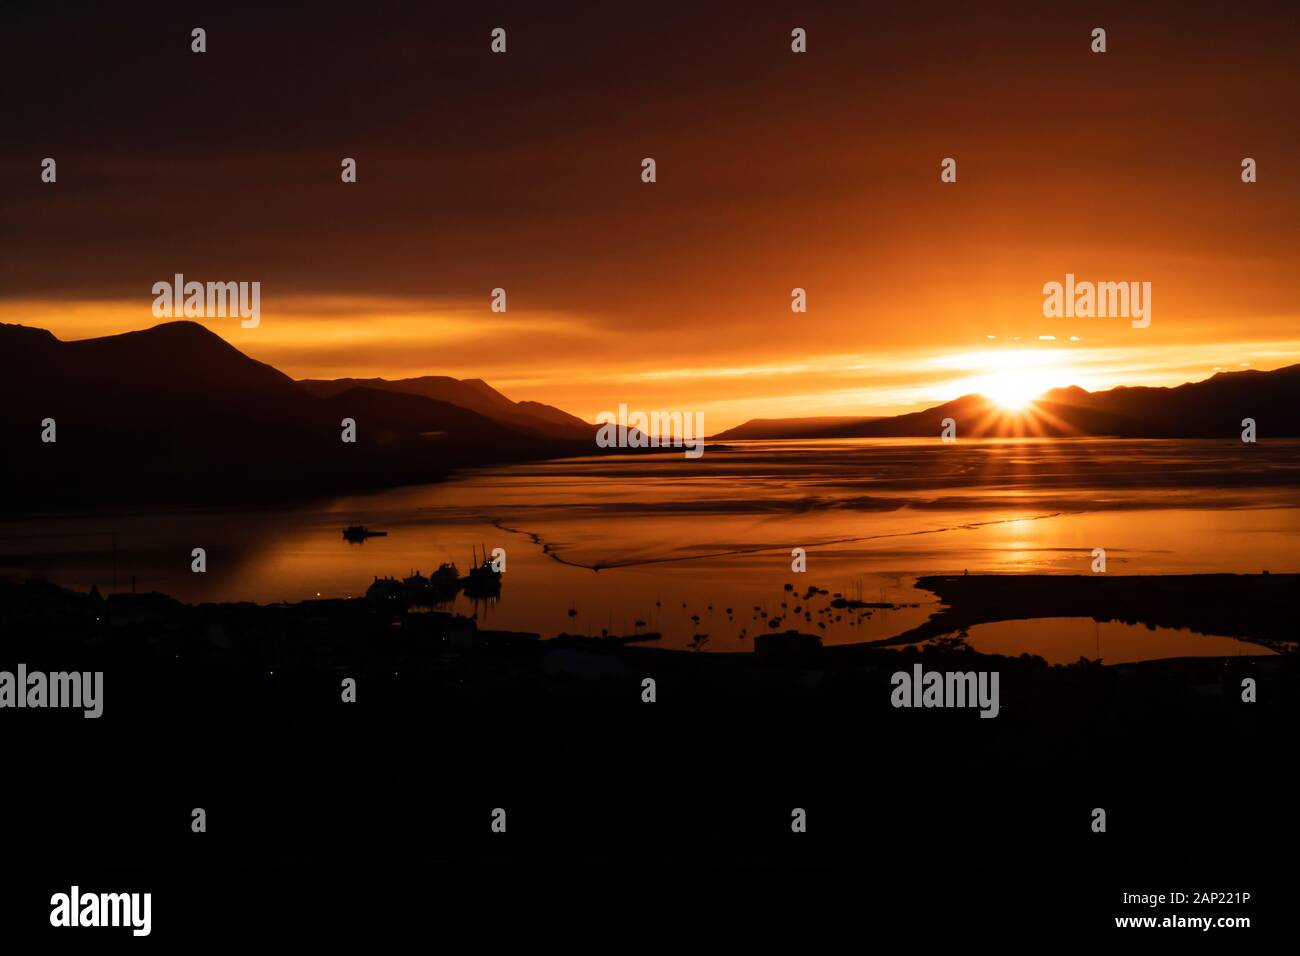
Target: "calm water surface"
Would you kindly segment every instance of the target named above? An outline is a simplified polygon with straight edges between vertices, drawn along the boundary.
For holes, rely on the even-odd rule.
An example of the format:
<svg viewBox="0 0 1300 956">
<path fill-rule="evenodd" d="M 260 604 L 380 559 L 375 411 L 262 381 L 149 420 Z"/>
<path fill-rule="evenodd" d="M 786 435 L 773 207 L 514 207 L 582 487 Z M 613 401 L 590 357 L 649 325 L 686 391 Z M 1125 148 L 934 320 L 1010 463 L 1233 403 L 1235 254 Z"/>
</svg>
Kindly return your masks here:
<svg viewBox="0 0 1300 956">
<path fill-rule="evenodd" d="M 272 601 L 361 595 L 375 575 L 427 574 L 445 561 L 466 569 L 474 546 L 507 550 L 502 598 L 489 605 L 458 599 L 455 609 L 478 617 L 482 626 L 555 633 L 662 631 L 664 646 L 745 651 L 772 618 L 836 644 L 888 637 L 922 622 L 935 608 L 933 596 L 912 586 L 918 574 L 976 572 L 1088 573 L 1094 547 L 1106 548 L 1110 574 L 1300 571 L 1300 442 L 1026 440 L 943 443 L 909 440 L 737 442 L 688 461 L 680 453 L 579 459 L 478 470 L 445 483 L 309 503 L 275 511 L 130 511 L 104 515 L 52 515 L 0 523 L 0 571 L 41 574 L 71 586 L 123 589 L 160 590 L 187 601 Z M 982 649 L 1075 660 L 1094 623 L 1062 620 L 972 627 L 971 642 Z M 1105 623 L 1106 660 L 1263 651 L 1252 644 Z M 910 606 L 860 613 L 828 612 L 829 595 L 802 599 L 810 586 L 852 597 Z M 342 526 L 355 523 L 390 532 L 352 545 L 341 538 Z M 208 573 L 190 573 L 190 550 L 207 548 Z M 808 572 L 791 573 L 791 549 L 807 549 Z"/>
</svg>

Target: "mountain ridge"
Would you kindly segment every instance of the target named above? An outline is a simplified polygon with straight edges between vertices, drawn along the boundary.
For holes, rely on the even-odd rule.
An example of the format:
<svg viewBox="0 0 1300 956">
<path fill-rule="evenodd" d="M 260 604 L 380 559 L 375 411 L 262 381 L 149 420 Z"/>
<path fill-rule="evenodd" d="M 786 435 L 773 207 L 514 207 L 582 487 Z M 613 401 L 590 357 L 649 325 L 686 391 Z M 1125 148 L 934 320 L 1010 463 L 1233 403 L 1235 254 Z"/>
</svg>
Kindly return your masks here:
<svg viewBox="0 0 1300 956">
<path fill-rule="evenodd" d="M 512 401 L 480 379 L 455 378 L 294 380 L 269 364 L 254 360 L 198 322 L 179 321 L 110 336 L 62 342 L 46 329 L 0 324 L 0 439 L 12 455 L 0 478 L 7 509 L 120 500 L 208 502 L 294 499 L 435 481 L 465 467 L 632 451 L 596 446 L 597 427 L 544 403 Z M 946 417 L 957 421 L 957 437 L 1074 436 L 1240 438 L 1243 418 L 1255 419 L 1260 437 L 1300 437 L 1300 364 L 1273 370 L 1222 372 L 1206 380 L 1168 387 L 1124 386 L 1096 393 L 1070 385 L 1046 391 L 1026 414 L 1009 413 L 978 394 L 891 418 L 760 419 L 721 433 L 709 440 L 770 435 L 786 438 L 939 437 Z M 57 441 L 43 441 L 46 420 L 57 425 Z M 344 440 L 348 421 L 355 440 Z"/>
<path fill-rule="evenodd" d="M 13 452 L 11 466 L 1 475 L 7 508 L 88 500 L 211 501 L 285 499 L 439 480 L 462 467 L 596 453 L 594 424 L 586 434 L 547 426 L 529 427 L 526 411 L 508 421 L 441 400 L 397 390 L 350 385 L 321 398 L 269 364 L 256 361 L 199 323 L 179 321 L 110 336 L 67 341 L 30 326 L 0 325 L 0 440 Z M 46 420 L 55 422 L 54 442 L 42 440 Z M 353 441 L 344 440 L 350 420 Z"/>
<path fill-rule="evenodd" d="M 1300 363 L 1268 371 L 1252 369 L 1217 373 L 1207 379 L 1173 386 L 1121 386 L 1092 393 L 1076 385 L 1049 389 L 1021 412 L 1007 411 L 986 397 L 974 392 L 924 410 L 880 418 L 862 418 L 799 430 L 800 438 L 931 437 L 940 435 L 946 417 L 955 420 L 958 437 L 1027 437 L 1207 438 L 1240 436 L 1243 418 L 1254 419 L 1261 435 L 1300 437 Z M 828 419 L 754 419 L 709 437 L 711 441 L 784 438 L 792 424 Z"/>
<path fill-rule="evenodd" d="M 452 377 L 433 375 L 391 380 L 382 378 L 301 379 L 296 383 L 318 397 L 327 397 L 357 386 L 418 395 L 450 403 L 491 417 L 558 437 L 572 438 L 594 434 L 595 426 L 552 406 L 534 402 L 514 402 L 480 379 L 456 379 Z"/>
</svg>

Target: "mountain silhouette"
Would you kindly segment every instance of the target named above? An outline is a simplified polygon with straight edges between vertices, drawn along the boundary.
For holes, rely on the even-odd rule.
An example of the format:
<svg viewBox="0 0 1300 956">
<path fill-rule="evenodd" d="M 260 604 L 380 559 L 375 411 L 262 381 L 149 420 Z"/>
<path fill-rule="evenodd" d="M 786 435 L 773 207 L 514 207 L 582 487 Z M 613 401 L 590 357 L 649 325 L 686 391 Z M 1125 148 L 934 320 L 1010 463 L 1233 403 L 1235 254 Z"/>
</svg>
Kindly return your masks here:
<svg viewBox="0 0 1300 956">
<path fill-rule="evenodd" d="M 815 438 L 833 429 L 870 422 L 876 419 L 851 416 L 790 418 L 782 419 L 752 419 L 741 425 L 732 428 L 714 437 L 718 439 L 788 439 Z"/>
<path fill-rule="evenodd" d="M 1221 372 L 1206 380 L 1168 388 L 1123 386 L 1094 393 L 1075 386 L 1051 389 L 1022 411 L 1007 411 L 983 395 L 971 394 L 926 410 L 890 417 L 846 420 L 824 419 L 756 419 L 713 436 L 710 440 L 787 438 L 934 437 L 941 434 L 945 418 L 955 421 L 957 437 L 1025 437 L 1220 438 L 1240 439 L 1243 419 L 1254 419 L 1260 437 L 1300 437 L 1300 364 L 1271 371 Z"/>
<path fill-rule="evenodd" d="M 294 421 L 305 411 L 309 400 L 290 378 L 272 367 L 249 358 L 206 328 L 193 322 L 170 322 L 150 329 L 63 343 L 47 331 L 0 324 L 0 350 L 4 354 L 2 392 L 6 401 L 0 415 L 6 423 L 53 417 L 61 424 L 106 422 L 144 414 L 150 422 L 184 420 L 205 409 L 211 415 L 229 415 L 274 421 Z"/>
<path fill-rule="evenodd" d="M 0 324 L 0 440 L 10 455 L 0 479 L 6 509 L 23 511 L 84 501 L 268 502 L 437 480 L 468 466 L 598 454 L 595 426 L 543 403 L 512 401 L 480 380 L 430 376 L 402 380 L 356 379 L 295 381 L 275 368 L 247 356 L 198 323 L 178 321 L 135 332 L 64 343 L 44 329 Z M 820 438 L 938 436 L 947 417 L 956 421 L 958 437 L 1067 436 L 1240 438 L 1243 418 L 1255 419 L 1260 437 L 1300 436 L 1300 364 L 1277 370 L 1223 373 L 1174 388 L 1123 387 L 1094 393 L 1075 387 L 1050 390 L 1023 413 L 1005 412 L 983 396 L 969 395 L 927 410 L 888 418 L 769 419 L 752 421 L 713 438 Z M 55 421 L 57 441 L 42 441 L 45 420 Z M 355 422 L 355 442 L 343 442 L 344 420 Z"/>
<path fill-rule="evenodd" d="M 586 440 L 595 434 L 595 426 L 552 406 L 534 402 L 514 402 L 479 379 L 460 380 L 445 376 L 423 376 L 397 380 L 371 379 L 302 380 L 297 383 L 315 396 L 328 397 L 359 387 L 418 395 L 477 412 L 489 418 L 555 437 Z"/>
<path fill-rule="evenodd" d="M 45 330 L 0 324 L 0 432 L 12 458 L 2 477 L 8 507 L 30 509 L 34 504 L 92 500 L 269 500 L 440 479 L 457 467 L 594 453 L 595 425 L 567 433 L 524 407 L 506 421 L 442 400 L 394 390 L 353 385 L 320 397 L 269 365 L 253 360 L 201 325 L 182 321 L 112 336 L 63 343 Z M 42 442 L 42 421 L 55 420 L 56 442 Z M 343 419 L 355 420 L 355 442 L 343 442 Z M 482 382 L 480 392 L 497 394 Z M 534 417 L 542 425 L 525 427 Z"/>
</svg>

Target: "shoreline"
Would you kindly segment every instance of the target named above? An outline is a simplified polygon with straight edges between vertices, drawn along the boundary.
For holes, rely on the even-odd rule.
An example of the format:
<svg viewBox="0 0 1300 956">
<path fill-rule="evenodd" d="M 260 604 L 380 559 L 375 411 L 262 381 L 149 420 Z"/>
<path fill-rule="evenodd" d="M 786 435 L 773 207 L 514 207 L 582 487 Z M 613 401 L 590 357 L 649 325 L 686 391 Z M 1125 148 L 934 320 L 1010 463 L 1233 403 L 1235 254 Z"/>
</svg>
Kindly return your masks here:
<svg viewBox="0 0 1300 956">
<path fill-rule="evenodd" d="M 913 586 L 936 595 L 943 606 L 924 623 L 897 636 L 871 643 L 877 647 L 908 644 L 959 632 L 975 625 L 1039 618 L 1089 617 L 1093 619 L 1190 631 L 1204 635 L 1230 637 L 1259 644 L 1281 655 L 1293 650 L 1297 639 L 1291 602 L 1300 584 L 1300 574 L 1263 574 L 1113 575 L 1052 575 L 1036 574 L 922 575 Z"/>
<path fill-rule="evenodd" d="M 1300 586 L 1300 574 L 1111 575 L 986 574 L 917 576 L 914 587 L 934 594 L 941 603 L 926 621 L 899 634 L 873 641 L 824 645 L 820 636 L 793 628 L 758 632 L 749 651 L 708 651 L 667 647 L 637 647 L 660 640 L 660 633 L 583 635 L 564 632 L 548 637 L 535 630 L 503 630 L 480 627 L 476 619 L 433 607 L 414 608 L 366 598 L 328 598 L 265 604 L 244 601 L 185 603 L 159 592 L 82 593 L 40 578 L 0 578 L 0 621 L 79 632 L 86 642 L 126 628 L 193 632 L 196 643 L 231 619 L 280 629 L 296 620 L 311 621 L 327 644 L 343 646 L 385 629 L 423 635 L 438 650 L 462 651 L 473 646 L 514 647 L 524 644 L 544 650 L 582 649 L 604 653 L 635 653 L 693 659 L 756 659 L 833 668 L 890 655 L 947 637 L 965 655 L 1011 659 L 960 645 L 960 636 L 971 627 L 1009 621 L 1058 618 L 1086 618 L 1239 639 L 1285 657 L 1297 652 L 1291 597 Z M 1154 664 L 1183 658 L 1164 658 L 1130 663 Z M 845 606 L 861 603 L 840 599 Z M 1037 657 L 1029 650 L 1020 657 Z"/>
</svg>

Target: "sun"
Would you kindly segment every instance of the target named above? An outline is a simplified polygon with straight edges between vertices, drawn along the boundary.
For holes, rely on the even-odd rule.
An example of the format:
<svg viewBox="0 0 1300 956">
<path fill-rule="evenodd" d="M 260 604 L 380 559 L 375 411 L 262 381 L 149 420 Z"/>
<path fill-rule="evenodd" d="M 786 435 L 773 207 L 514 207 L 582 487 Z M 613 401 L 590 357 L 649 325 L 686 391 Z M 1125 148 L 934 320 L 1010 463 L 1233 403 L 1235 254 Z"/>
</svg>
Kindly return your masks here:
<svg viewBox="0 0 1300 956">
<path fill-rule="evenodd" d="M 1008 411 L 1022 411 L 1032 404 L 1033 400 L 1052 387 L 1052 384 L 1042 372 L 1034 370 L 1018 369 L 1012 370 L 1008 369 L 988 376 L 981 392 L 1001 408 Z"/>
<path fill-rule="evenodd" d="M 1028 349 L 971 353 L 953 358 L 952 365 L 962 364 L 976 373 L 953 383 L 957 394 L 977 393 L 984 396 L 1005 412 L 1024 412 L 1045 392 L 1068 382 L 1071 377 L 1061 363 L 1059 354 L 1039 349 Z"/>
</svg>

